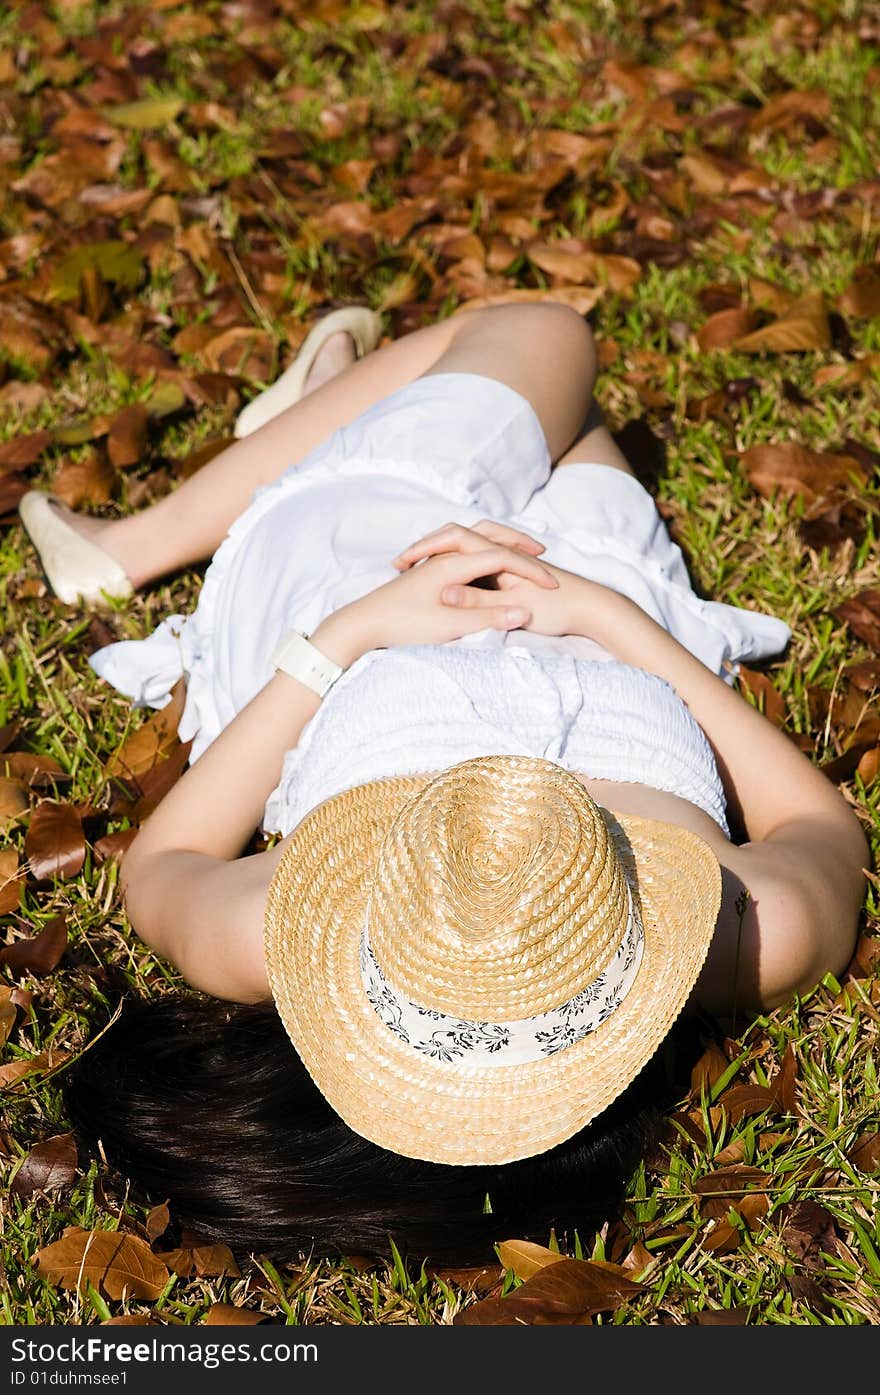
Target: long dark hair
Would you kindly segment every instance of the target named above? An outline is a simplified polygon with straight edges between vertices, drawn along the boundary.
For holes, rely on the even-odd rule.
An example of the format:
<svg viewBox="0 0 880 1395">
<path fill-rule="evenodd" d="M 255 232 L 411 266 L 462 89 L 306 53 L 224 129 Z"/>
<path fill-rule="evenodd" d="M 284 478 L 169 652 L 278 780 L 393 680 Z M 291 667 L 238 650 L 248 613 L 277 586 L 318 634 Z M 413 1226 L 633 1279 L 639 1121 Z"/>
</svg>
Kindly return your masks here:
<svg viewBox="0 0 880 1395">
<path fill-rule="evenodd" d="M 145 1200 L 168 1201 L 173 1216 L 205 1237 L 282 1261 L 306 1251 L 316 1257 L 355 1254 L 388 1255 L 390 1236 L 404 1255 L 417 1261 L 466 1264 L 492 1260 L 494 1242 L 513 1237 L 546 1243 L 553 1228 L 561 1243 L 577 1229 L 584 1240 L 620 1206 L 630 1174 L 653 1141 L 672 1082 L 664 1050 L 596 1121 L 562 1144 L 535 1157 L 498 1166 L 450 1166 L 409 1159 L 382 1149 L 350 1130 L 319 1093 L 294 1050 L 272 1004 L 233 1005 L 206 998 L 173 995 L 153 1001 L 127 1000 L 117 1021 L 89 1046 L 68 1071 L 64 1091 L 67 1112 L 80 1141 L 133 1183 Z"/>
</svg>

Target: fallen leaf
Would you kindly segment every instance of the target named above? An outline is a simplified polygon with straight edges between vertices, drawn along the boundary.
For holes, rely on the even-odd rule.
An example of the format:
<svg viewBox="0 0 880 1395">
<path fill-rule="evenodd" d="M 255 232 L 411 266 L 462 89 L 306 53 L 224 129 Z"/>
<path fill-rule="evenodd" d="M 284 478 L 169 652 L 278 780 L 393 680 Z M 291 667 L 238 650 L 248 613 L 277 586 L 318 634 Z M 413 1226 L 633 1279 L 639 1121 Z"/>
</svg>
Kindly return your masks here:
<svg viewBox="0 0 880 1395">
<path fill-rule="evenodd" d="M 71 1054 L 67 1051 L 55 1048 L 49 1048 L 30 1058 L 21 1058 L 8 1062 L 0 1067 L 0 1089 L 16 1089 L 29 1075 L 53 1071 L 66 1061 Z"/>
<path fill-rule="evenodd" d="M 692 1069 L 690 1081 L 690 1095 L 692 1099 L 699 1100 L 703 1092 L 709 1093 L 714 1085 L 724 1074 L 730 1066 L 730 1062 L 725 1054 L 717 1044 L 710 1043 Z"/>
<path fill-rule="evenodd" d="M 19 853 L 14 847 L 0 849 L 0 916 L 18 909 L 20 898 L 20 892 L 24 876 L 19 864 Z"/>
<path fill-rule="evenodd" d="M 617 293 L 628 294 L 642 275 L 641 264 L 634 259 L 621 256 L 605 255 L 591 251 L 571 252 L 544 243 L 533 244 L 527 249 L 529 261 L 550 275 L 577 285 L 606 286 Z"/>
<path fill-rule="evenodd" d="M 798 1114 L 797 1084 L 798 1074 L 798 1063 L 793 1044 L 789 1042 L 785 1050 L 779 1070 L 770 1082 L 770 1087 L 773 1092 L 775 1107 L 779 1113 Z"/>
<path fill-rule="evenodd" d="M 498 1251 L 501 1262 L 507 1270 L 511 1270 L 518 1279 L 526 1280 L 547 1266 L 561 1261 L 565 1256 L 542 1245 L 522 1240 L 508 1240 L 498 1244 Z"/>
<path fill-rule="evenodd" d="M 66 879 L 77 875 L 84 865 L 86 846 L 81 819 L 72 805 L 50 800 L 42 800 L 33 811 L 25 841 L 25 850 L 31 875 L 38 881 L 46 881 L 55 878 Z"/>
<path fill-rule="evenodd" d="M 796 300 L 781 317 L 765 326 L 734 340 L 731 347 L 738 352 L 776 352 L 799 351 L 827 348 L 831 346 L 831 331 L 823 296 L 819 293 L 811 293 Z"/>
<path fill-rule="evenodd" d="M 746 1117 L 764 1112 L 775 1107 L 775 1095 L 769 1088 L 747 1083 L 733 1086 L 722 1093 L 717 1102 L 724 1108 L 730 1120 L 734 1124 Z"/>
<path fill-rule="evenodd" d="M 503 1265 L 474 1266 L 457 1268 L 444 1268 L 429 1270 L 431 1276 L 456 1287 L 466 1293 L 487 1293 L 503 1281 L 505 1270 Z"/>
<path fill-rule="evenodd" d="M 135 403 L 124 408 L 114 416 L 110 424 L 107 441 L 107 449 L 111 465 L 117 469 L 127 467 L 139 462 L 146 450 L 148 413 L 146 407 L 141 403 Z"/>
<path fill-rule="evenodd" d="M 604 289 L 600 287 L 557 287 L 544 289 L 515 289 L 470 299 L 458 305 L 455 310 L 456 314 L 488 306 L 518 303 L 560 303 L 574 308 L 581 314 L 587 314 L 598 302 L 604 293 Z"/>
<path fill-rule="evenodd" d="M 24 972 L 39 978 L 49 974 L 59 963 L 67 947 L 67 925 L 64 915 L 57 915 L 34 937 L 18 940 L 0 948 L 0 963 L 14 972 Z"/>
<path fill-rule="evenodd" d="M 0 985 L 0 1046 L 5 1045 L 15 1027 L 18 1017 L 18 1008 L 12 997 L 12 991 L 7 985 Z"/>
<path fill-rule="evenodd" d="M 453 1325 L 521 1325 L 578 1324 L 595 1313 L 612 1311 L 643 1291 L 643 1286 L 630 1280 L 620 1266 L 602 1265 L 589 1261 L 565 1258 L 543 1268 L 504 1298 L 487 1298 L 462 1310 L 453 1320 Z"/>
<path fill-rule="evenodd" d="M 853 1145 L 848 1149 L 846 1155 L 849 1161 L 862 1172 L 871 1173 L 880 1170 L 880 1132 L 860 1134 Z"/>
<path fill-rule="evenodd" d="M 717 1220 L 713 1226 L 701 1234 L 700 1241 L 701 1248 L 713 1253 L 731 1253 L 739 1248 L 742 1238 L 739 1228 L 725 1220 Z"/>
<path fill-rule="evenodd" d="M 71 777 L 54 758 L 26 752 L 7 752 L 0 755 L 0 772 L 4 777 L 21 780 L 31 788 L 45 789 L 50 788 L 55 784 L 69 781 Z"/>
<path fill-rule="evenodd" d="M 211 1304 L 204 1319 L 204 1325 L 246 1326 L 271 1323 L 275 1321 L 271 1315 L 255 1310 L 219 1302 Z"/>
<path fill-rule="evenodd" d="M 740 685 L 746 689 L 755 700 L 757 708 L 775 725 L 780 727 L 784 725 L 787 715 L 786 704 L 781 694 L 766 674 L 748 668 L 740 663 L 737 677 Z"/>
<path fill-rule="evenodd" d="M 132 827 L 128 829 L 115 831 L 105 835 L 96 841 L 93 845 L 93 852 L 98 864 L 108 861 L 119 863 L 136 836 L 138 830 Z"/>
<path fill-rule="evenodd" d="M 857 269 L 852 281 L 838 299 L 839 310 L 857 317 L 870 319 L 880 317 L 880 273 L 874 266 L 864 266 Z"/>
<path fill-rule="evenodd" d="M 22 781 L 5 777 L 0 777 L 0 829 L 5 831 L 29 809 L 30 803 L 27 791 L 27 787 Z"/>
<path fill-rule="evenodd" d="M 845 622 L 856 636 L 871 648 L 880 654 L 880 589 L 867 589 L 839 605 L 831 612 L 835 617 Z"/>
<path fill-rule="evenodd" d="M 794 442 L 757 444 L 741 454 L 740 462 L 752 486 L 764 497 L 772 497 L 774 493 L 802 497 L 808 505 L 836 491 L 864 481 L 864 467 L 851 456 L 818 452 Z"/>
<path fill-rule="evenodd" d="M 160 1296 L 169 1278 L 169 1272 L 165 1265 L 155 1257 L 146 1242 L 134 1235 L 117 1231 L 99 1230 L 90 1231 L 79 1227 L 68 1227 L 61 1240 L 37 1251 L 32 1261 L 39 1274 L 59 1287 L 84 1292 L 87 1281 L 110 1299 L 121 1299 L 125 1296 L 153 1300 Z"/>
<path fill-rule="evenodd" d="M 16 469 L 32 465 L 37 462 L 45 449 L 53 440 L 53 433 L 48 430 L 40 430 L 29 434 L 13 437 L 0 444 L 0 469 Z"/>
<path fill-rule="evenodd" d="M 739 1212 L 743 1201 L 752 1191 L 766 1186 L 771 1180 L 771 1174 L 744 1164 L 736 1164 L 718 1169 L 694 1181 L 694 1192 L 700 1198 L 700 1214 L 723 1221 L 732 1207 Z"/>
<path fill-rule="evenodd" d="M 11 1185 L 11 1193 L 26 1199 L 38 1191 L 46 1192 L 60 1189 L 71 1184 L 75 1177 L 77 1165 L 77 1146 L 72 1132 L 50 1138 L 32 1148 L 16 1173 Z"/>
<path fill-rule="evenodd" d="M 119 478 L 115 469 L 100 449 L 96 449 L 86 459 L 62 463 L 51 482 L 51 492 L 70 508 L 75 509 L 85 504 L 95 506 L 107 503 L 116 492 Z"/>
<path fill-rule="evenodd" d="M 755 315 L 747 306 L 737 306 L 729 309 L 723 309 L 712 315 L 704 322 L 697 334 L 697 341 L 703 352 L 726 348 L 742 337 L 754 327 Z"/>
<path fill-rule="evenodd" d="M 177 744 L 177 730 L 186 699 L 186 679 L 182 678 L 177 681 L 172 689 L 169 702 L 149 717 L 131 736 L 127 738 L 106 762 L 104 770 L 106 776 L 137 777 L 151 769 L 159 759 L 168 754 Z"/>
<path fill-rule="evenodd" d="M 262 383 L 271 382 L 274 377 L 276 352 L 275 341 L 267 331 L 248 326 L 237 325 L 223 331 L 205 344 L 202 351 L 203 356 L 210 369 L 219 373 L 242 375 Z"/>
</svg>

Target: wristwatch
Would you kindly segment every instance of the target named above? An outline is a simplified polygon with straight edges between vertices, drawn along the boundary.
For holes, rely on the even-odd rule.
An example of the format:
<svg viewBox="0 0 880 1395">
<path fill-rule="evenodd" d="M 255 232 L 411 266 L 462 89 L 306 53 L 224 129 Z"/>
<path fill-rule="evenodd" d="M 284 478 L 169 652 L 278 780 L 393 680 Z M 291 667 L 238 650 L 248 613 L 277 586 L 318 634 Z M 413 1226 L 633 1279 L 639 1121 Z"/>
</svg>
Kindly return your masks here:
<svg viewBox="0 0 880 1395">
<path fill-rule="evenodd" d="M 345 670 L 318 650 L 305 635 L 297 631 L 290 631 L 282 639 L 272 652 L 270 662 L 276 670 L 284 671 L 323 698 Z"/>
</svg>

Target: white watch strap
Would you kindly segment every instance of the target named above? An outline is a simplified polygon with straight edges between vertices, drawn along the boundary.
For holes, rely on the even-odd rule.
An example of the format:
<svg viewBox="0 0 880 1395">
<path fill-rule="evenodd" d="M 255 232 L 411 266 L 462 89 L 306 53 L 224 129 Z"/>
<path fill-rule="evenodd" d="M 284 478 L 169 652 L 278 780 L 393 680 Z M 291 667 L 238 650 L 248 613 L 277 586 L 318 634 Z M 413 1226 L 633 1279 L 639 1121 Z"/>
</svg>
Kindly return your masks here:
<svg viewBox="0 0 880 1395">
<path fill-rule="evenodd" d="M 301 632 L 291 631 L 286 634 L 273 651 L 270 661 L 275 669 L 283 671 L 323 697 L 345 670 L 324 655 Z"/>
</svg>

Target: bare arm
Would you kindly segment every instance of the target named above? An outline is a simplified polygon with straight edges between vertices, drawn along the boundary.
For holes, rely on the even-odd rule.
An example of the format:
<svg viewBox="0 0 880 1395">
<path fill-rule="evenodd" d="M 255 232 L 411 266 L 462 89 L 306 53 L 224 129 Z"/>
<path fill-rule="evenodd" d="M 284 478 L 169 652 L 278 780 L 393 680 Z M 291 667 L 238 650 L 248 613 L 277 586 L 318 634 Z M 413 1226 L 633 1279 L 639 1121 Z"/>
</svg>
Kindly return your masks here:
<svg viewBox="0 0 880 1395">
<path fill-rule="evenodd" d="M 584 580 L 580 584 L 580 631 L 599 641 L 620 660 L 655 674 L 669 682 L 684 700 L 712 746 L 730 805 L 748 833 L 749 842 L 737 848 L 714 830 L 704 833 L 723 865 L 725 896 L 715 940 L 698 987 L 698 999 L 712 1011 L 729 1012 L 735 996 L 741 1009 L 772 1008 L 818 982 L 827 970 L 838 974 L 852 956 L 869 855 L 862 827 L 838 791 L 789 739 L 630 600 Z"/>
</svg>

